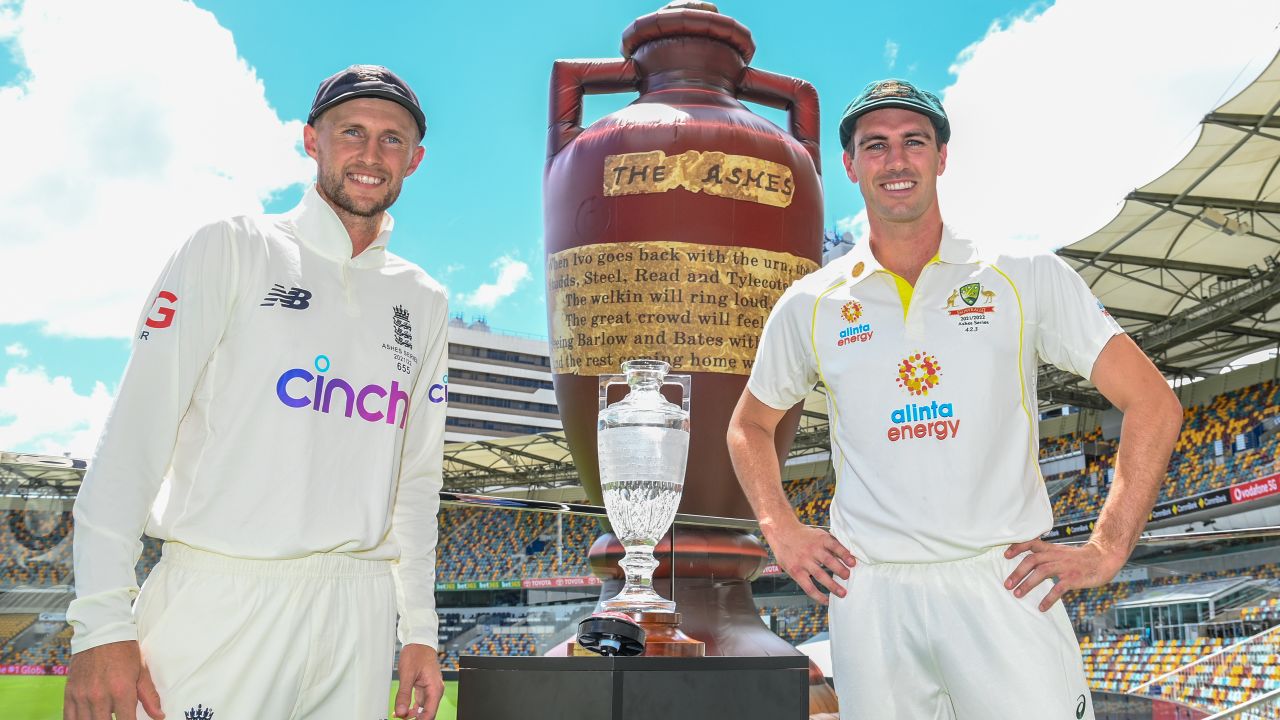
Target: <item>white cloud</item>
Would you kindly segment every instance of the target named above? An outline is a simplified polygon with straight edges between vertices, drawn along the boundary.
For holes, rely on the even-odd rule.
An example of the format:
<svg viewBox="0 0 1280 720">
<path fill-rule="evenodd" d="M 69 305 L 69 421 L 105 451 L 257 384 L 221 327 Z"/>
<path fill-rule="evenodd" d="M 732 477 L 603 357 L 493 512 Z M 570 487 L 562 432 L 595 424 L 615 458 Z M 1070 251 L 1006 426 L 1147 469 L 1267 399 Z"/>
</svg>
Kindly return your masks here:
<svg viewBox="0 0 1280 720">
<path fill-rule="evenodd" d="M 73 457 L 88 458 L 93 452 L 112 403 L 112 398 L 104 384 L 99 381 L 88 395 L 77 394 L 69 378 L 62 376 L 50 378 L 43 368 L 30 369 L 19 367 L 8 370 L 0 387 L 0 449 L 54 455 L 69 452 Z"/>
<path fill-rule="evenodd" d="M 29 354 L 28 348 L 20 342 L 15 342 L 5 347 L 4 351 L 7 356 L 26 358 Z"/>
<path fill-rule="evenodd" d="M 992 26 L 984 38 L 962 52 L 951 70 L 956 78 L 943 97 L 954 128 L 947 168 L 939 188 L 944 219 L 975 238 L 1050 248 L 1072 243 L 1099 229 L 1113 218 L 1127 193 L 1157 177 L 1183 157 L 1198 136 L 1198 120 L 1257 76 L 1280 47 L 1274 4 L 1233 0 L 1216 3 L 1211 10 L 1193 2 L 1076 0 Z"/>
<path fill-rule="evenodd" d="M 887 38 L 884 49 L 884 56 L 888 69 L 894 69 L 900 48 L 899 44 Z"/>
<path fill-rule="evenodd" d="M 529 266 L 523 262 L 504 255 L 496 260 L 489 266 L 497 270 L 497 277 L 494 282 L 481 284 L 474 292 L 459 294 L 458 299 L 462 304 L 484 310 L 491 310 L 500 302 L 514 293 L 524 281 L 530 277 Z"/>
<path fill-rule="evenodd" d="M 21 68 L 12 85 L 0 86 L 0 153 L 10 171 L 0 175 L 0 251 L 6 260 L 0 272 L 0 323 L 42 322 L 47 332 L 74 336 L 119 337 L 128 335 L 148 291 L 171 252 L 200 224 L 227 215 L 261 212 L 264 201 L 274 193 L 314 177 L 314 165 L 300 150 L 301 121 L 282 122 L 266 101 L 261 81 L 237 54 L 233 38 L 210 13 L 182 0 L 134 0 L 124 3 L 95 0 L 27 0 L 15 9 L 0 0 L 0 51 L 11 50 Z"/>
</svg>

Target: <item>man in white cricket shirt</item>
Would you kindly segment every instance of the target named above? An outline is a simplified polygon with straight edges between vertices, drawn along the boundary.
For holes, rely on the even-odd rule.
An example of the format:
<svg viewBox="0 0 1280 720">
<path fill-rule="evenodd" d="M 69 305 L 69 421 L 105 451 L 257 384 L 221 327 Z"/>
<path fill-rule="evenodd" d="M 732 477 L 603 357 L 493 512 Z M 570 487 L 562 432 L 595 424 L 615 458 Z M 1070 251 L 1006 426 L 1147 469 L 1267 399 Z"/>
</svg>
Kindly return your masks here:
<svg viewBox="0 0 1280 720">
<path fill-rule="evenodd" d="M 768 319 L 752 374 L 727 435 L 736 471 L 778 561 L 808 595 L 829 606 L 834 674 L 843 717 L 904 720 L 998 720 L 1094 717 L 1075 638 L 1059 599 L 1066 590 L 1105 585 L 1126 563 L 1154 502 L 1181 422 L 1181 407 L 1159 372 L 1092 295 L 1081 278 L 1054 255 L 1011 256 L 988 252 L 943 225 L 935 185 L 945 168 L 951 126 L 938 98 L 898 79 L 871 83 L 846 109 L 839 128 L 847 173 L 865 198 L 870 239 L 787 289 Z M 1038 468 L 1036 382 L 1037 358 L 1088 378 L 1124 415 L 1114 483 L 1092 537 L 1083 547 L 1061 547 L 1037 539 L 1052 525 L 1051 506 Z M 783 491 L 773 441 L 777 422 L 820 381 L 826 386 L 836 487 L 829 534 L 799 523 Z"/>
<path fill-rule="evenodd" d="M 394 222 L 386 212 L 422 159 L 425 119 L 416 96 L 400 78 L 382 66 L 355 65 L 321 83 L 303 134 L 305 150 L 317 163 L 317 181 L 295 209 L 282 215 L 232 218 L 201 228 L 171 257 L 139 318 L 132 356 L 106 427 L 74 507 L 76 599 L 67 612 L 74 631 L 64 717 L 73 720 L 141 717 L 375 720 L 386 716 L 397 622 L 402 649 L 396 716 L 433 717 L 443 691 L 438 663 L 434 579 L 447 381 L 446 299 L 441 287 L 420 268 L 387 251 Z M 165 540 L 161 559 L 139 593 L 134 573 L 143 533 Z"/>
</svg>

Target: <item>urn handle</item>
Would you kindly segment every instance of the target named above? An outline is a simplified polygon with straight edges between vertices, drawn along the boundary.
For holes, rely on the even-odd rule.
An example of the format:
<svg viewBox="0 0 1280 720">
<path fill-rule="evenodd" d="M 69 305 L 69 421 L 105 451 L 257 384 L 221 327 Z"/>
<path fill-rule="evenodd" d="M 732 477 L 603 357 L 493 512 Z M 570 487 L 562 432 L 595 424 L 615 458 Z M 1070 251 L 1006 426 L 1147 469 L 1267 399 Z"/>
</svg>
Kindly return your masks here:
<svg viewBox="0 0 1280 720">
<path fill-rule="evenodd" d="M 661 383 L 661 387 L 676 386 L 681 389 L 681 397 L 680 406 L 686 413 L 690 412 L 691 390 L 692 377 L 687 374 L 667 374 Z M 598 376 L 599 398 L 599 410 L 604 411 L 608 406 L 607 395 L 609 388 L 619 385 L 628 385 L 627 375 L 621 374 L 607 374 Z"/>
<path fill-rule="evenodd" d="M 819 138 L 820 126 L 819 98 L 814 86 L 803 80 L 747 66 L 738 84 L 737 98 L 784 110 L 789 113 L 790 132 L 809 154 L 817 172 L 821 175 L 820 142 Z"/>
<path fill-rule="evenodd" d="M 585 59 L 581 60 L 558 60 L 554 62 L 551 76 L 550 91 L 548 139 L 548 158 L 553 157 L 583 131 L 582 123 L 583 105 L 583 94 L 607 94 L 639 90 L 639 81 L 634 62 L 628 59 Z"/>
</svg>

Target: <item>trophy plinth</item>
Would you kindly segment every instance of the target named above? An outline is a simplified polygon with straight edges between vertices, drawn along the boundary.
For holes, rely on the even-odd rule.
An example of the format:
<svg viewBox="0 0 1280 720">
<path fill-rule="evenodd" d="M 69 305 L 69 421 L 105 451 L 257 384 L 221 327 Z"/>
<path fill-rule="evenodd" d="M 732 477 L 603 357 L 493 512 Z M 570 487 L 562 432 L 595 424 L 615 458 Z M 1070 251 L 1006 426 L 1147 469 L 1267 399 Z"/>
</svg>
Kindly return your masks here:
<svg viewBox="0 0 1280 720">
<path fill-rule="evenodd" d="M 616 637 L 621 634 L 617 628 L 602 627 L 599 614 L 584 620 L 579 629 L 579 642 L 571 647 L 571 656 L 591 656 L 599 654 L 619 655 L 634 654 L 650 657 L 705 657 L 705 644 L 681 631 L 679 627 L 681 616 L 675 612 L 660 611 L 656 612 L 635 612 L 624 613 L 642 629 L 641 652 L 613 651 L 602 653 L 598 647 L 600 630 L 607 630 Z M 626 639 L 615 640 L 621 646 L 626 646 Z M 585 631 L 598 634 L 593 635 Z"/>
</svg>

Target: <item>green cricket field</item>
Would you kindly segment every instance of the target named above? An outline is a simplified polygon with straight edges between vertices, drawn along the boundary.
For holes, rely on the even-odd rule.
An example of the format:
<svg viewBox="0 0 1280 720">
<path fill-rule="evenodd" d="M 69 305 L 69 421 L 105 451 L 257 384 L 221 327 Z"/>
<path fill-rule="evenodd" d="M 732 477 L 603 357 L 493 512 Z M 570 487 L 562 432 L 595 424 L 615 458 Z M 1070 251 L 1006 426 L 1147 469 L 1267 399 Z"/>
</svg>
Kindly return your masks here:
<svg viewBox="0 0 1280 720">
<path fill-rule="evenodd" d="M 0 696 L 3 700 L 3 720 L 60 720 L 62 716 L 62 699 L 66 678 L 59 676 L 1 676 L 0 681 Z M 446 681 L 446 691 L 437 716 L 437 720 L 456 720 L 457 681 Z M 391 702 L 399 684 L 393 684 L 387 717 L 391 718 Z"/>
</svg>

